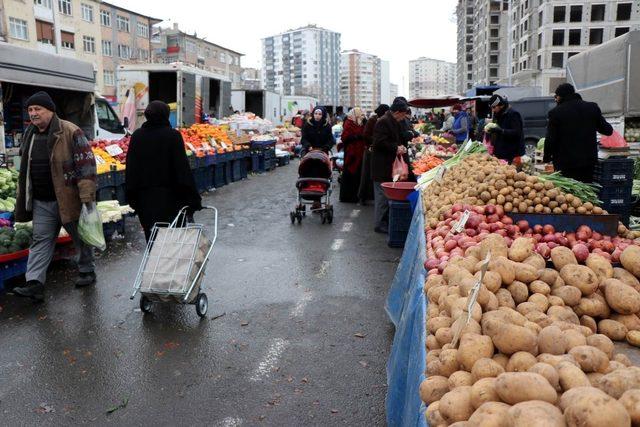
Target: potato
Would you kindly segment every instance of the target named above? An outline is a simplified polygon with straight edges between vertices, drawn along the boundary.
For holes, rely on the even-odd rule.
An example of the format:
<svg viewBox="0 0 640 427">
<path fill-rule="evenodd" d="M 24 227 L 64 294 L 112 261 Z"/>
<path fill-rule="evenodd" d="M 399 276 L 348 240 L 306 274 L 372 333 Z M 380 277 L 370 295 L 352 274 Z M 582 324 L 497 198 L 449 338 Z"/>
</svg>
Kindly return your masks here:
<svg viewBox="0 0 640 427">
<path fill-rule="evenodd" d="M 480 249 L 479 245 L 475 245 L 477 246 L 469 247 L 465 252 L 465 257 L 473 257 L 477 259 L 478 260 L 480 260 Z"/>
<path fill-rule="evenodd" d="M 563 414 L 557 407 L 550 403 L 544 401 L 532 400 L 518 403 L 509 409 L 509 413 L 513 419 L 514 425 L 521 427 L 562 427 L 566 426 Z"/>
<path fill-rule="evenodd" d="M 502 278 L 498 272 L 492 271 L 487 271 L 484 277 L 482 282 L 486 287 L 489 291 L 494 293 L 498 291 L 502 285 Z M 474 276 L 474 280 L 479 280 L 481 276 L 481 272 L 477 272 Z"/>
<path fill-rule="evenodd" d="M 526 284 L 530 284 L 532 282 L 536 281 L 538 274 L 538 270 L 534 267 L 528 264 L 520 263 L 514 263 L 515 269 L 515 280 Z"/>
<path fill-rule="evenodd" d="M 589 268 L 585 266 L 569 263 L 560 269 L 560 277 L 565 281 L 566 285 L 574 286 L 580 290 L 583 296 L 588 296 L 594 293 L 598 288 L 600 281 L 594 272 Z"/>
<path fill-rule="evenodd" d="M 541 294 L 533 294 L 528 298 L 528 302 L 531 302 L 537 305 L 541 312 L 546 312 L 549 307 L 549 304 L 548 299 L 545 295 Z"/>
<path fill-rule="evenodd" d="M 508 251 L 508 258 L 513 261 L 517 262 L 521 262 L 525 260 L 533 254 L 534 248 L 534 240 L 531 238 L 519 237 L 514 240 L 511 245 Z"/>
<path fill-rule="evenodd" d="M 606 355 L 608 359 L 613 359 L 614 343 L 608 337 L 602 334 L 595 334 L 586 338 L 587 342 L 587 345 L 597 348 L 601 351 Z"/>
<path fill-rule="evenodd" d="M 499 307 L 499 303 L 498 299 L 495 294 L 491 293 L 488 300 L 487 304 L 482 307 L 484 312 L 487 312 L 497 310 Z"/>
<path fill-rule="evenodd" d="M 598 332 L 605 335 L 611 339 L 615 341 L 621 341 L 625 339 L 628 331 L 626 327 L 623 324 L 613 320 L 607 319 L 602 319 L 598 324 Z"/>
<path fill-rule="evenodd" d="M 564 300 L 561 298 L 557 296 L 550 295 L 548 298 L 549 304 L 552 306 L 565 306 Z"/>
<path fill-rule="evenodd" d="M 542 330 L 542 327 L 537 324 L 533 322 L 528 322 L 523 326 L 526 328 L 530 330 L 536 335 Z"/>
<path fill-rule="evenodd" d="M 582 387 L 576 387 L 569 390 L 562 394 L 559 401 L 559 408 L 563 411 L 583 398 L 588 396 L 603 397 L 608 397 L 608 395 L 598 388 L 587 386 Z"/>
<path fill-rule="evenodd" d="M 560 297 L 564 302 L 568 306 L 572 307 L 578 305 L 580 302 L 582 294 L 578 288 L 571 286 L 562 286 L 551 291 L 551 295 Z"/>
<path fill-rule="evenodd" d="M 467 270 L 463 268 L 456 264 L 451 263 L 447 263 L 447 265 L 444 269 L 442 274 L 444 281 L 448 284 L 452 284 L 456 283 L 460 280 L 465 277 L 472 276 Z"/>
<path fill-rule="evenodd" d="M 501 256 L 492 256 L 488 269 L 491 271 L 497 272 L 501 276 L 503 285 L 508 285 L 512 283 L 515 279 L 515 271 L 514 264 L 509 260 L 505 257 Z"/>
<path fill-rule="evenodd" d="M 599 255 L 595 254 L 590 254 L 587 259 L 585 265 L 595 272 L 599 279 L 602 281 L 613 277 L 613 268 L 610 261 Z"/>
<path fill-rule="evenodd" d="M 470 427 L 468 422 L 466 421 L 460 421 L 449 425 L 449 427 Z"/>
<path fill-rule="evenodd" d="M 605 353 L 596 347 L 586 345 L 584 346 L 578 346 L 571 349 L 568 353 L 577 361 L 584 373 L 596 372 L 605 373 L 609 364 L 609 359 Z"/>
<path fill-rule="evenodd" d="M 472 415 L 468 421 L 470 425 L 480 427 L 513 427 L 513 420 L 509 412 L 510 406 L 504 403 L 495 401 L 488 401 L 482 404 Z"/>
<path fill-rule="evenodd" d="M 519 304 L 528 300 L 529 294 L 528 288 L 526 284 L 516 280 L 507 287 L 508 291 L 510 292 L 515 303 Z"/>
<path fill-rule="evenodd" d="M 599 427 L 604 426 L 630 426 L 630 417 L 625 408 L 621 403 L 614 399 L 607 396 L 593 395 L 586 395 L 579 398 L 572 404 L 567 407 L 565 411 L 565 420 L 569 426 Z"/>
<path fill-rule="evenodd" d="M 434 402 L 438 401 L 449 391 L 448 380 L 445 376 L 430 376 L 423 380 L 420 385 L 419 390 L 420 397 L 423 402 L 428 405 Z"/>
<path fill-rule="evenodd" d="M 540 400 L 551 403 L 555 403 L 558 398 L 556 391 L 543 376 L 535 373 L 523 372 L 507 372 L 498 376 L 496 380 L 495 388 L 498 395 L 502 401 L 511 405 L 521 402 L 531 400 Z"/>
<path fill-rule="evenodd" d="M 446 285 L 446 284 L 442 275 L 436 274 L 429 274 L 425 282 L 424 288 L 424 292 L 427 293 L 429 289 L 433 288 L 434 287 Z"/>
<path fill-rule="evenodd" d="M 636 314 L 624 315 L 616 313 L 611 313 L 610 319 L 621 323 L 626 326 L 628 330 L 635 330 L 640 331 L 640 318 Z"/>
<path fill-rule="evenodd" d="M 541 354 L 537 356 L 538 363 L 546 363 L 552 366 L 557 369 L 558 365 L 563 362 L 566 362 L 572 364 L 578 368 L 578 365 L 574 358 L 568 354 L 562 355 Z"/>
<path fill-rule="evenodd" d="M 490 337 L 477 334 L 470 333 L 465 335 L 461 338 L 457 356 L 458 354 L 458 363 L 467 371 L 471 371 L 476 361 L 482 358 L 492 358 L 494 351 L 494 346 Z"/>
<path fill-rule="evenodd" d="M 608 369 L 603 373 L 606 374 L 613 372 L 618 369 L 624 369 L 626 366 L 623 364 L 616 361 L 610 361 L 608 365 Z"/>
<path fill-rule="evenodd" d="M 564 334 L 557 326 L 551 325 L 551 326 L 544 327 L 538 336 L 538 349 L 540 353 L 546 353 L 554 355 L 561 355 L 565 353 L 567 348 L 567 342 Z"/>
<path fill-rule="evenodd" d="M 437 304 L 438 304 L 441 295 L 446 294 L 447 290 L 447 286 L 445 285 L 441 285 L 443 286 L 436 286 L 432 288 L 429 289 L 427 293 L 427 297 L 430 303 Z"/>
<path fill-rule="evenodd" d="M 428 406 L 425 412 L 425 416 L 427 420 L 429 426 L 438 427 L 447 426 L 448 424 L 441 415 L 439 411 L 439 406 L 440 402 L 436 401 Z"/>
<path fill-rule="evenodd" d="M 474 381 L 473 382 L 472 374 L 466 371 L 456 371 L 450 376 L 448 380 L 449 390 L 452 390 L 458 387 L 465 386 L 469 386 L 473 385 Z"/>
<path fill-rule="evenodd" d="M 453 349 L 443 349 L 440 354 L 439 359 L 441 365 L 439 373 L 443 376 L 448 377 L 460 369 L 460 365 L 458 362 L 457 358 L 459 350 Z"/>
<path fill-rule="evenodd" d="M 551 287 L 556 281 L 559 276 L 559 274 L 557 270 L 549 268 L 544 268 L 539 270 L 538 271 L 538 280 L 542 281 L 549 285 Z"/>
<path fill-rule="evenodd" d="M 475 265 L 480 261 L 473 256 L 466 256 L 464 257 L 454 257 L 450 259 L 449 263 L 454 263 L 470 272 L 472 275 L 475 271 Z"/>
<path fill-rule="evenodd" d="M 568 307 L 564 306 L 553 306 L 548 308 L 547 315 L 555 321 L 561 321 L 579 325 L 580 321 L 578 317 L 572 309 Z"/>
<path fill-rule="evenodd" d="M 484 260 L 486 257 L 488 252 L 491 251 L 491 258 L 502 257 L 508 258 L 508 248 L 504 238 L 497 234 L 490 234 L 485 238 L 484 238 L 480 245 L 480 260 Z"/>
<path fill-rule="evenodd" d="M 537 362 L 528 369 L 527 372 L 536 373 L 542 375 L 550 384 L 555 390 L 560 390 L 559 379 L 558 373 L 554 367 L 547 363 Z"/>
<path fill-rule="evenodd" d="M 574 347 L 586 345 L 586 337 L 579 331 L 575 329 L 570 329 L 563 331 L 563 332 L 566 343 L 566 351 L 568 352 Z"/>
<path fill-rule="evenodd" d="M 571 250 L 565 247 L 561 246 L 557 246 L 551 250 L 551 259 L 553 263 L 556 270 L 561 271 L 564 266 L 572 264 L 578 264 L 575 256 Z M 566 279 L 562 278 L 566 281 Z"/>
<path fill-rule="evenodd" d="M 640 388 L 640 368 L 633 366 L 619 369 L 607 374 L 601 378 L 597 385 L 598 388 L 613 398 L 618 399 L 628 390 L 633 389 Z"/>
<path fill-rule="evenodd" d="M 521 351 L 513 354 L 510 358 L 506 368 L 506 372 L 527 372 L 529 368 L 537 363 L 536 358 L 531 354 L 527 352 Z"/>
<path fill-rule="evenodd" d="M 620 261 L 624 268 L 626 270 L 632 274 L 636 277 L 640 277 L 640 246 L 631 245 L 626 248 L 622 253 L 620 257 Z"/>
<path fill-rule="evenodd" d="M 574 307 L 574 311 L 578 316 L 587 315 L 593 317 L 600 317 L 605 318 L 610 315 L 610 310 L 604 298 L 597 294 L 593 294 L 589 296 L 581 299 L 579 304 Z"/>
<path fill-rule="evenodd" d="M 613 360 L 623 364 L 624 365 L 628 367 L 634 366 L 629 358 L 629 357 L 624 354 L 620 353 L 614 355 Z"/>
<path fill-rule="evenodd" d="M 503 354 L 497 353 L 492 358 L 495 362 L 499 364 L 504 369 L 506 369 L 507 364 L 509 360 L 508 356 Z"/>
<path fill-rule="evenodd" d="M 632 425 L 633 427 L 640 426 L 640 389 L 627 390 L 620 398 L 619 402 L 624 406 L 628 413 L 631 419 Z"/>
<path fill-rule="evenodd" d="M 628 315 L 636 313 L 640 310 L 640 293 L 631 287 L 616 279 L 611 278 L 604 280 L 603 284 L 605 285 L 605 298 L 610 307 L 618 313 Z"/>
<path fill-rule="evenodd" d="M 544 258 L 540 255 L 536 253 L 534 253 L 529 257 L 525 260 L 523 262 L 524 264 L 528 264 L 532 266 L 538 270 L 545 268 L 546 264 L 546 262 Z"/>
<path fill-rule="evenodd" d="M 629 286 L 633 287 L 636 291 L 640 292 L 640 281 L 632 274 L 623 268 L 615 267 L 613 270 L 613 278 L 617 279 L 621 281 Z"/>
<path fill-rule="evenodd" d="M 446 344 L 451 343 L 453 340 L 453 333 L 452 328 L 447 327 L 443 327 L 439 329 L 438 329 L 435 335 L 436 340 L 439 344 L 440 348 Z"/>
<path fill-rule="evenodd" d="M 466 297 L 461 297 L 452 302 L 450 310 L 451 314 L 451 317 L 455 320 L 462 316 L 466 319 L 468 315 L 467 309 L 468 301 Z M 482 310 L 479 304 L 474 304 L 473 306 L 471 315 L 474 320 L 480 321 L 482 314 Z"/>
<path fill-rule="evenodd" d="M 543 314 L 538 305 L 532 302 L 525 301 L 517 305 L 516 310 L 519 313 L 525 316 L 526 317 L 527 316 L 531 313 L 536 313 Z M 526 318 L 530 319 L 529 317 Z"/>
<path fill-rule="evenodd" d="M 474 411 L 474 409 L 471 403 L 471 386 L 462 386 L 448 392 L 440 399 L 439 410 L 440 413 L 446 422 L 450 424 L 455 422 L 468 420 Z"/>
<path fill-rule="evenodd" d="M 551 291 L 551 289 L 549 285 L 542 281 L 538 280 L 535 280 L 529 283 L 529 291 L 534 294 L 537 293 L 542 294 L 546 296 L 550 295 Z"/>
<path fill-rule="evenodd" d="M 598 372 L 591 372 L 593 373 L 588 373 L 587 376 L 592 387 L 596 387 L 601 378 L 606 375 Z M 610 363 L 609 367 L 610 365 L 611 367 L 611 361 Z M 616 363 L 618 362 L 613 362 Z"/>
<path fill-rule="evenodd" d="M 632 330 L 634 331 L 629 331 L 626 335 L 626 339 L 628 343 L 634 346 L 639 347 L 640 347 L 640 331 Z"/>
<path fill-rule="evenodd" d="M 474 383 L 483 378 L 496 377 L 505 371 L 505 369 L 499 363 L 490 358 L 481 358 L 476 361 L 473 366 L 471 373 Z"/>
<path fill-rule="evenodd" d="M 503 288 L 501 288 L 495 294 L 498 300 L 500 308 L 501 307 L 506 307 L 514 309 L 516 306 L 515 302 L 511 294 L 507 289 Z"/>
<path fill-rule="evenodd" d="M 440 349 L 436 349 L 428 352 L 427 353 L 426 362 L 427 360 L 427 365 L 428 365 L 436 361 L 439 363 L 439 355 L 441 351 Z"/>
<path fill-rule="evenodd" d="M 566 362 L 561 362 L 555 367 L 558 372 L 561 389 L 566 392 L 568 390 L 577 387 L 585 387 L 591 385 L 585 373 L 580 368 L 573 364 L 565 361 Z"/>
<path fill-rule="evenodd" d="M 437 317 L 427 320 L 427 329 L 430 334 L 435 334 L 438 329 L 445 327 L 450 327 L 453 321 L 450 317 L 444 317 Z"/>
<path fill-rule="evenodd" d="M 511 324 L 502 324 L 499 325 L 495 334 L 491 338 L 495 347 L 503 354 L 510 355 L 519 351 L 526 351 L 537 355 L 537 336 L 531 331 L 524 327 Z"/>
<path fill-rule="evenodd" d="M 581 325 L 589 328 L 593 333 L 597 333 L 597 324 L 595 320 L 591 317 L 586 315 L 582 315 L 580 318 L 580 323 Z"/>
</svg>

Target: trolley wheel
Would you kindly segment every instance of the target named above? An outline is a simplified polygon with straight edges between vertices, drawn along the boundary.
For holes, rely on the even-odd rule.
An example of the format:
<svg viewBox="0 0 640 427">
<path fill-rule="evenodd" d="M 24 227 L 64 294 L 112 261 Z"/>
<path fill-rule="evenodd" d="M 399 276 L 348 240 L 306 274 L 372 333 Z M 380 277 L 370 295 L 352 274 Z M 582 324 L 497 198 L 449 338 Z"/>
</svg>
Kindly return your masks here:
<svg viewBox="0 0 640 427">
<path fill-rule="evenodd" d="M 327 220 L 328 224 L 332 224 L 333 220 L 333 209 L 331 206 L 327 212 Z"/>
<path fill-rule="evenodd" d="M 299 224 L 301 224 L 302 218 L 303 217 L 301 213 L 299 211 L 296 216 L 297 216 L 298 225 Z"/>
<path fill-rule="evenodd" d="M 198 316 L 202 318 L 204 318 L 206 315 L 208 307 L 208 299 L 206 295 L 207 294 L 201 293 L 199 294 L 198 294 L 195 301 L 196 311 Z"/>
<path fill-rule="evenodd" d="M 148 299 L 145 295 L 141 295 L 140 300 L 140 308 L 143 313 L 149 313 L 151 310 L 152 305 L 152 301 Z"/>
<path fill-rule="evenodd" d="M 305 217 L 306 217 L 306 205 L 303 205 L 302 208 L 302 216 Z"/>
<path fill-rule="evenodd" d="M 322 224 L 325 224 L 327 222 L 328 218 L 328 217 L 327 213 L 323 211 L 322 213 L 321 211 L 321 220 Z"/>
<path fill-rule="evenodd" d="M 290 212 L 290 216 L 291 224 L 294 224 L 296 219 L 296 213 L 292 212 Z"/>
</svg>

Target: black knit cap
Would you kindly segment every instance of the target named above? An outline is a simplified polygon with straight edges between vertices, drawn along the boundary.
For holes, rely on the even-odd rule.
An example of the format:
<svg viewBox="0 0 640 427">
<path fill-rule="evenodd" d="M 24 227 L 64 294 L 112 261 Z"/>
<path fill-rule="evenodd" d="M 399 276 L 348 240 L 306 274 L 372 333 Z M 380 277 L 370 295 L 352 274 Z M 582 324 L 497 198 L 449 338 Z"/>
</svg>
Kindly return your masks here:
<svg viewBox="0 0 640 427">
<path fill-rule="evenodd" d="M 383 116 L 390 108 L 387 104 L 380 104 L 375 110 L 376 115 L 379 117 Z"/>
<path fill-rule="evenodd" d="M 56 111 L 56 107 L 52 99 L 48 93 L 43 91 L 40 91 L 28 98 L 26 105 L 27 107 L 35 105 L 43 107 L 50 111 L 55 112 Z"/>
<path fill-rule="evenodd" d="M 559 85 L 555 91 L 555 94 L 560 97 L 565 97 L 569 95 L 575 94 L 575 89 L 571 84 L 567 83 L 564 83 Z"/>
<path fill-rule="evenodd" d="M 406 111 L 409 107 L 408 103 L 404 100 L 403 99 L 395 98 L 390 108 L 391 112 L 406 112 Z"/>
</svg>

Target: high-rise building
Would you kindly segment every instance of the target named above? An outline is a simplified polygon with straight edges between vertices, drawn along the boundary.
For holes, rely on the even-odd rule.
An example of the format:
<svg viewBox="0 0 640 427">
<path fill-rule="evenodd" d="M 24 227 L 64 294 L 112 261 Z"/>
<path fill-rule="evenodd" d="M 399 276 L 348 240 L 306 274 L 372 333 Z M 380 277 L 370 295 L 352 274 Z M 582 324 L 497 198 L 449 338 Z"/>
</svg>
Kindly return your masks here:
<svg viewBox="0 0 640 427">
<path fill-rule="evenodd" d="M 397 96 L 398 98 L 399 92 L 399 87 L 397 84 L 391 83 L 390 84 L 389 93 L 390 105 Z"/>
<path fill-rule="evenodd" d="M 457 92 L 456 81 L 456 64 L 440 60 L 428 58 L 421 58 L 409 61 L 409 97 L 413 99 L 445 95 L 452 95 Z"/>
<path fill-rule="evenodd" d="M 534 0 L 512 0 L 510 10 L 510 75 L 500 80 L 500 83 L 521 86 L 531 86 L 540 87 L 543 94 L 551 94 L 558 85 L 566 80 L 565 66 L 569 57 L 633 30 L 640 29 L 640 8 L 638 2 L 609 0 L 588 1 Z"/>
<path fill-rule="evenodd" d="M 313 25 L 304 27 L 287 31 L 283 33 L 262 39 L 262 80 L 264 89 L 285 95 L 306 95 L 318 98 L 322 105 L 339 105 L 340 91 L 339 75 L 340 71 L 341 34 Z"/>
<path fill-rule="evenodd" d="M 381 76 L 380 99 L 380 103 L 390 105 L 392 100 L 390 97 L 391 96 L 390 85 L 391 85 L 390 78 L 390 65 L 389 61 L 381 60 Z"/>
<path fill-rule="evenodd" d="M 366 111 L 372 111 L 379 105 L 381 97 L 381 60 L 377 56 L 354 50 L 346 51 L 341 54 L 340 75 L 340 104 L 347 107 L 359 107 Z"/>
</svg>

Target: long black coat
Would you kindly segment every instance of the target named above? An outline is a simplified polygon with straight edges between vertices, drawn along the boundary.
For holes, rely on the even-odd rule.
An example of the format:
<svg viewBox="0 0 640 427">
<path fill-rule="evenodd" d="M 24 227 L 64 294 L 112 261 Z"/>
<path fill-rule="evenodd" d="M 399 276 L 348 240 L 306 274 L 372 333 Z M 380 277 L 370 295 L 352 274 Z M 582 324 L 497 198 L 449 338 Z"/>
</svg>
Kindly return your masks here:
<svg viewBox="0 0 640 427">
<path fill-rule="evenodd" d="M 373 136 L 373 142 L 371 148 L 371 177 L 374 182 L 388 182 L 392 181 L 392 173 L 393 163 L 396 157 L 398 146 L 403 145 L 403 140 L 401 136 L 402 130 L 399 122 L 395 119 L 390 111 L 376 121 Z"/>
<path fill-rule="evenodd" d="M 196 188 L 195 181 L 185 152 L 183 139 L 180 133 L 170 127 L 169 123 L 158 123 L 146 122 L 142 127 L 134 132 L 131 138 L 127 159 L 126 178 L 126 193 L 128 202 L 138 215 L 141 223 L 146 233 L 157 222 L 171 222 L 182 207 L 188 206 L 194 210 L 201 208 L 201 198 Z"/>
<path fill-rule="evenodd" d="M 494 156 L 500 159 L 510 162 L 516 157 L 521 156 L 525 154 L 525 148 L 523 126 L 523 121 L 520 113 L 515 110 L 510 106 L 501 114 L 496 116 L 498 125 L 502 129 L 502 133 L 496 133 L 492 135 L 492 143 L 494 147 Z"/>
<path fill-rule="evenodd" d="M 613 133 L 613 128 L 603 117 L 600 109 L 596 103 L 583 101 L 578 93 L 568 97 L 548 113 L 549 121 L 545 142 L 544 157 L 545 162 L 552 161 L 555 169 L 588 167 L 596 164 L 598 150 L 596 132 L 609 136 Z"/>
<path fill-rule="evenodd" d="M 327 152 L 332 148 L 335 143 L 330 123 L 324 119 L 320 123 L 316 123 L 311 119 L 305 122 L 301 134 L 301 144 L 307 151 L 311 148 L 320 149 Z"/>
</svg>

